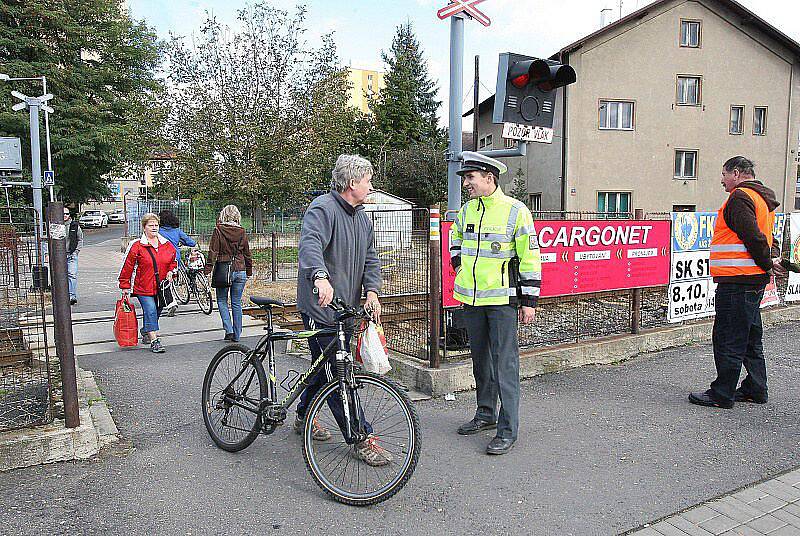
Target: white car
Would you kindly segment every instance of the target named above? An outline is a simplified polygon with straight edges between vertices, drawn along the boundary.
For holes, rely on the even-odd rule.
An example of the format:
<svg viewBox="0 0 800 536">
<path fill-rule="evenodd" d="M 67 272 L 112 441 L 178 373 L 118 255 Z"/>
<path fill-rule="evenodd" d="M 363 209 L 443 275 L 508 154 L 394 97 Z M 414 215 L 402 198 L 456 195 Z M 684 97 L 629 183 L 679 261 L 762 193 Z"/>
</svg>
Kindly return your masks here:
<svg viewBox="0 0 800 536">
<path fill-rule="evenodd" d="M 108 214 L 108 223 L 124 223 L 125 219 L 124 211 L 118 209 Z"/>
<path fill-rule="evenodd" d="M 107 227 L 109 219 L 108 216 L 105 212 L 98 210 L 90 210 L 83 213 L 83 214 L 79 219 L 79 224 L 83 227 Z"/>
</svg>

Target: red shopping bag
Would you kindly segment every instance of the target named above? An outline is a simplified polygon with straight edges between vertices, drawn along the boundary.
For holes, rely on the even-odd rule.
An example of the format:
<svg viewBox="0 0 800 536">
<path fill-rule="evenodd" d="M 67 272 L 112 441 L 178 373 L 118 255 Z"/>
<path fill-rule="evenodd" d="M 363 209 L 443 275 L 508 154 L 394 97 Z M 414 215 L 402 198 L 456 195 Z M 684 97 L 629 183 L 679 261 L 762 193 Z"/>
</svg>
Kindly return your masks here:
<svg viewBox="0 0 800 536">
<path fill-rule="evenodd" d="M 129 347 L 138 345 L 138 323 L 134 306 L 126 295 L 116 302 L 114 326 L 114 334 L 117 342 L 120 347 Z"/>
</svg>

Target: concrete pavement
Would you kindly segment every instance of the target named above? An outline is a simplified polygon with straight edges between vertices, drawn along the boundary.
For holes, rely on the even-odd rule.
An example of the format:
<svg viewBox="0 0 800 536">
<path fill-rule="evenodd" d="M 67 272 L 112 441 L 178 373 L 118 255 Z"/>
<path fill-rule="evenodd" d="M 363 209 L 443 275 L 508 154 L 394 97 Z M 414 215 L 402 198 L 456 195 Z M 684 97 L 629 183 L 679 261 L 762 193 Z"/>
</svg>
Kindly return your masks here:
<svg viewBox="0 0 800 536">
<path fill-rule="evenodd" d="M 482 453 L 491 433 L 460 438 L 454 429 L 474 411 L 474 393 L 459 393 L 455 401 L 435 400 L 417 403 L 423 429 L 423 452 L 419 467 L 408 485 L 394 499 L 365 510 L 332 503 L 313 483 L 302 461 L 300 439 L 286 426 L 235 455 L 216 449 L 205 432 L 199 407 L 200 388 L 206 365 L 222 341 L 172 346 L 166 354 L 154 355 L 142 350 L 80 357 L 80 366 L 92 370 L 115 415 L 123 439 L 134 448 L 93 460 L 24 469 L 0 475 L 0 492 L 6 507 L 0 510 L 0 525 L 15 533 L 36 534 L 58 528 L 58 532 L 149 534 L 313 534 L 335 530 L 343 534 L 482 534 L 603 535 L 622 533 L 800 466 L 800 328 L 789 325 L 768 330 L 765 339 L 771 382 L 770 404 L 760 406 L 741 404 L 730 410 L 703 408 L 688 404 L 687 392 L 704 388 L 713 377 L 711 347 L 703 345 L 652 353 L 621 365 L 590 367 L 538 377 L 523 383 L 521 440 L 509 455 L 491 458 Z M 280 366 L 303 366 L 292 357 L 285 357 Z"/>
</svg>

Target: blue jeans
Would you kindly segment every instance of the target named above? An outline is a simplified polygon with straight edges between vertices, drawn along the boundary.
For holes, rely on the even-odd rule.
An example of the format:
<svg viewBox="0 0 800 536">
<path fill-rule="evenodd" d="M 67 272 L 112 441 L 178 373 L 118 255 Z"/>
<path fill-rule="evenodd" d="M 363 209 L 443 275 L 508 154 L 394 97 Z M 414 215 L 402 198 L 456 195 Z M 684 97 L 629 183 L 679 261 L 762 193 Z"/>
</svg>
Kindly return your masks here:
<svg viewBox="0 0 800 536">
<path fill-rule="evenodd" d="M 767 374 L 762 342 L 763 332 L 760 309 L 760 305 L 765 287 L 728 283 L 719 283 L 716 290 L 715 299 L 716 312 L 712 335 L 714 356 L 718 376 L 710 386 L 714 399 L 721 402 L 733 402 L 742 366 L 747 370 L 747 375 L 741 384 L 741 391 L 757 398 L 767 396 Z"/>
<path fill-rule="evenodd" d="M 68 287 L 70 299 L 77 299 L 77 286 L 78 264 L 78 256 L 77 252 L 72 254 L 67 254 Z"/>
<path fill-rule="evenodd" d="M 156 296 L 146 296 L 136 295 L 142 309 L 143 325 L 140 331 L 143 333 L 155 332 L 159 330 L 158 318 L 161 314 L 161 308 L 157 307 Z"/>
<path fill-rule="evenodd" d="M 221 320 L 226 334 L 232 333 L 234 341 L 239 341 L 242 330 L 242 295 L 247 279 L 246 271 L 237 271 L 232 274 L 232 283 L 230 287 L 226 288 L 215 288 L 216 294 L 217 304 Z M 228 297 L 230 294 L 230 312 L 228 305 Z"/>
</svg>

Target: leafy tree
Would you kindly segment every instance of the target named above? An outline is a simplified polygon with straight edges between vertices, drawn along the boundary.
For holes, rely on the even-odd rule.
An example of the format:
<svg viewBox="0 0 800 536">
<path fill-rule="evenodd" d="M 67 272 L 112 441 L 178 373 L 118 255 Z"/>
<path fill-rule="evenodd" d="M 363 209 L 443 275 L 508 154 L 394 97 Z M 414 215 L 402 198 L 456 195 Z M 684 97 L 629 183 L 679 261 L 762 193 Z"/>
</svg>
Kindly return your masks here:
<svg viewBox="0 0 800 536">
<path fill-rule="evenodd" d="M 180 38 L 173 38 L 168 47 L 171 113 L 164 136 L 177 152 L 176 164 L 164 179 L 181 183 L 181 191 L 196 197 L 219 198 L 235 196 L 256 206 L 284 207 L 302 202 L 303 194 L 329 185 L 329 171 L 338 152 L 353 145 L 356 111 L 347 106 L 348 88 L 345 69 L 340 66 L 331 35 L 324 36 L 320 48 L 310 48 L 304 41 L 306 8 L 299 5 L 293 14 L 276 8 L 265 2 L 259 2 L 238 11 L 238 19 L 242 30 L 233 30 L 209 15 L 191 47 Z"/>
<path fill-rule="evenodd" d="M 51 143 L 57 190 L 66 202 L 80 203 L 92 198 L 104 198 L 111 195 L 104 175 L 121 170 L 120 165 L 145 161 L 158 132 L 163 111 L 157 105 L 161 86 L 154 74 L 160 58 L 160 47 L 154 32 L 142 22 L 132 20 L 119 0 L 39 0 L 9 1 L 0 2 L 0 62 L 3 72 L 13 77 L 47 77 L 48 91 L 56 96 L 50 103 L 57 111 L 50 116 Z M 26 148 L 25 161 L 29 163 L 29 128 L 26 114 L 9 110 L 14 101 L 9 94 L 12 87 L 29 95 L 40 95 L 42 88 L 40 82 L 13 82 L 0 86 L 0 134 L 22 138 Z M 42 148 L 43 169 L 46 169 L 45 152 Z"/>
<path fill-rule="evenodd" d="M 443 157 L 446 145 L 436 140 L 432 140 L 426 143 L 416 143 L 408 148 L 392 150 L 387 153 L 386 165 L 387 183 L 384 187 L 395 194 L 413 201 L 420 205 L 425 206 L 438 203 L 447 198 L 447 164 Z"/>
</svg>

